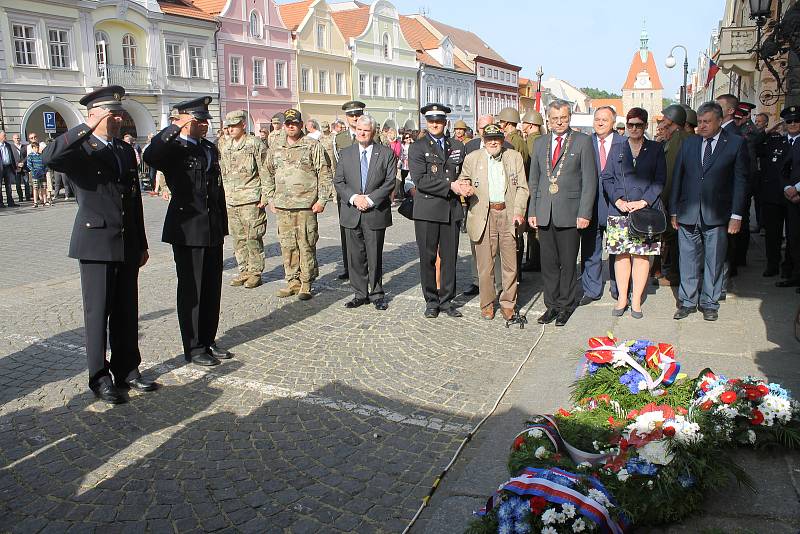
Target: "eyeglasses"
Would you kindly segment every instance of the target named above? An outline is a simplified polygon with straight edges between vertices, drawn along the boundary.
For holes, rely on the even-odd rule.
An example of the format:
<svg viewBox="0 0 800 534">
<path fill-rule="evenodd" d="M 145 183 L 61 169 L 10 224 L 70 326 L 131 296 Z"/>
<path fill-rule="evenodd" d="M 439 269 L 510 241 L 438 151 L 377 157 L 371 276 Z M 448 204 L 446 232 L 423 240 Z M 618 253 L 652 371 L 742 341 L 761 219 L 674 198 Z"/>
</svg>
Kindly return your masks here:
<svg viewBox="0 0 800 534">
<path fill-rule="evenodd" d="M 786 125 L 800 123 L 800 119 L 785 119 L 784 121 Z"/>
<path fill-rule="evenodd" d="M 645 125 L 643 122 L 639 123 L 627 122 L 627 127 L 631 129 L 644 129 Z"/>
</svg>

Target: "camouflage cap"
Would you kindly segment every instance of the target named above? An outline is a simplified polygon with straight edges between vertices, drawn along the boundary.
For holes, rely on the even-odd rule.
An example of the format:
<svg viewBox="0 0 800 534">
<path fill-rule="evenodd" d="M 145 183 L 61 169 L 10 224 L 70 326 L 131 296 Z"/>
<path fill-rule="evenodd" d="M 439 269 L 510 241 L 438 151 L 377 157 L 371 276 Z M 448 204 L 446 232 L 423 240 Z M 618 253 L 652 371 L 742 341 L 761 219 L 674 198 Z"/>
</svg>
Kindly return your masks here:
<svg viewBox="0 0 800 534">
<path fill-rule="evenodd" d="M 285 123 L 303 123 L 302 117 L 300 111 L 296 109 L 290 108 L 284 112 Z"/>
<path fill-rule="evenodd" d="M 504 138 L 504 133 L 498 125 L 494 124 L 490 124 L 483 128 L 483 139 L 492 138 Z"/>
<path fill-rule="evenodd" d="M 247 113 L 243 110 L 236 110 L 230 112 L 226 114 L 224 122 L 224 126 L 228 127 L 236 125 L 241 123 L 245 123 L 247 119 Z"/>
</svg>

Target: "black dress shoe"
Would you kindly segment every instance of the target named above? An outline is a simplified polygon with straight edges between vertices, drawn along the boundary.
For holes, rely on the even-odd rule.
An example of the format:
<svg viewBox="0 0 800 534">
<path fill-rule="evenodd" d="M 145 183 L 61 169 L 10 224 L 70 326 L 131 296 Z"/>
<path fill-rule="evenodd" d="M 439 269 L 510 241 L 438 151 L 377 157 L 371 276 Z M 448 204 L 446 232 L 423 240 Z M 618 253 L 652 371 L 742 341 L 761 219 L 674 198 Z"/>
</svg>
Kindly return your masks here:
<svg viewBox="0 0 800 534">
<path fill-rule="evenodd" d="M 457 308 L 451 307 L 446 309 L 445 308 L 444 313 L 448 316 L 454 318 L 459 318 L 463 317 L 463 315 Z"/>
<path fill-rule="evenodd" d="M 779 274 L 779 269 L 773 266 L 769 266 L 763 271 L 762 276 L 765 277 L 771 277 L 775 276 Z"/>
<path fill-rule="evenodd" d="M 353 309 L 369 303 L 369 299 L 365 298 L 360 298 L 356 297 L 349 301 L 344 304 L 344 308 Z"/>
<path fill-rule="evenodd" d="M 117 388 L 122 389 L 133 389 L 145 392 L 152 391 L 156 390 L 158 386 L 155 382 L 146 380 L 140 377 L 129 380 L 127 380 L 121 383 L 117 384 Z"/>
<path fill-rule="evenodd" d="M 424 315 L 425 318 L 437 318 L 439 314 L 439 309 L 437 308 L 426 308 Z"/>
<path fill-rule="evenodd" d="M 729 278 L 732 278 L 738 276 L 738 268 L 735 266 L 729 266 L 727 273 Z"/>
<path fill-rule="evenodd" d="M 344 272 L 344 273 L 337 276 L 337 279 L 340 280 L 349 280 L 349 274 L 348 272 Z"/>
<path fill-rule="evenodd" d="M 775 283 L 775 287 L 796 287 L 800 286 L 800 278 L 790 278 L 788 279 L 779 281 Z"/>
<path fill-rule="evenodd" d="M 207 348 L 206 352 L 211 356 L 217 359 L 230 359 L 233 355 L 232 353 L 224 349 L 219 348 L 216 344 L 212 344 Z"/>
<path fill-rule="evenodd" d="M 95 396 L 99 399 L 110 404 L 121 404 L 127 402 L 126 399 L 114 385 L 108 382 L 103 382 L 91 388 Z"/>
<path fill-rule="evenodd" d="M 525 272 L 541 272 L 541 268 L 540 264 L 531 262 L 522 265 L 522 271 Z"/>
<path fill-rule="evenodd" d="M 479 287 L 474 284 L 472 284 L 462 293 L 466 296 L 474 296 L 479 294 Z"/>
<path fill-rule="evenodd" d="M 701 308 L 702 315 L 704 320 L 709 321 L 716 321 L 718 318 L 718 311 L 713 309 Z"/>
<path fill-rule="evenodd" d="M 191 356 L 185 356 L 186 361 L 192 363 L 202 366 L 213 366 L 221 364 L 219 360 L 213 356 L 207 353 L 202 353 Z"/>
<path fill-rule="evenodd" d="M 388 304 L 385 299 L 381 298 L 380 298 L 373 303 L 376 310 L 383 311 L 387 310 L 388 308 Z"/>
<path fill-rule="evenodd" d="M 674 320 L 679 320 L 683 319 L 687 317 L 691 314 L 697 312 L 696 308 L 690 307 L 680 306 L 676 311 L 673 317 Z"/>
<path fill-rule="evenodd" d="M 540 324 L 548 324 L 554 321 L 559 316 L 559 311 L 555 309 L 547 309 L 544 314 L 543 314 L 536 320 Z"/>
<path fill-rule="evenodd" d="M 559 313 L 556 319 L 555 326 L 565 326 L 570 318 L 573 312 L 572 310 L 564 310 Z"/>
<path fill-rule="evenodd" d="M 580 301 L 579 304 L 580 306 L 584 306 L 592 303 L 593 302 L 600 300 L 600 297 L 595 298 L 585 295 L 584 295 Z"/>
</svg>

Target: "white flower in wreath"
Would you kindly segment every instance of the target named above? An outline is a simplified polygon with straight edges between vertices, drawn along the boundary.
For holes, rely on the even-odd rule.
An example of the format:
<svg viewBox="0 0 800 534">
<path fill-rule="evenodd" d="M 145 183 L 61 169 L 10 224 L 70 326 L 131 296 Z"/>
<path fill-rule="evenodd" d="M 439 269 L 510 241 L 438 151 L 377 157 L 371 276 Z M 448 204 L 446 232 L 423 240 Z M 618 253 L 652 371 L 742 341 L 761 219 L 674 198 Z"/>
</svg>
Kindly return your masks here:
<svg viewBox="0 0 800 534">
<path fill-rule="evenodd" d="M 594 488 L 588 489 L 588 496 L 590 497 L 600 504 L 608 508 L 613 507 L 613 505 L 608 499 L 605 494 Z"/>
<path fill-rule="evenodd" d="M 534 454 L 537 459 L 543 459 L 549 457 L 549 453 L 545 447 L 543 446 L 539 446 L 536 450 Z"/>
<path fill-rule="evenodd" d="M 759 409 L 763 413 L 765 420 L 764 424 L 768 426 L 772 426 L 776 419 L 782 423 L 788 423 L 792 417 L 792 409 L 791 402 L 787 399 L 782 398 L 775 395 L 766 395 L 762 400 Z"/>
<path fill-rule="evenodd" d="M 648 489 L 650 489 L 652 490 L 654 486 L 653 480 L 649 480 L 647 484 Z"/>
<path fill-rule="evenodd" d="M 535 428 L 529 431 L 528 432 L 528 436 L 533 438 L 536 439 L 543 437 L 543 434 L 540 428 Z"/>
<path fill-rule="evenodd" d="M 748 441 L 752 444 L 755 444 L 756 440 L 756 433 L 752 430 L 748 430 L 747 433 L 747 437 Z"/>
<path fill-rule="evenodd" d="M 575 467 L 580 470 L 587 470 L 592 468 L 590 467 L 592 467 L 590 463 L 586 461 L 580 463 Z"/>
<path fill-rule="evenodd" d="M 700 432 L 700 428 L 699 424 L 688 421 L 685 417 L 678 415 L 675 420 L 665 424 L 665 427 L 672 427 L 675 431 L 675 439 L 682 443 L 690 443 L 699 441 L 703 439 L 703 436 Z"/>
<path fill-rule="evenodd" d="M 566 515 L 563 513 L 556 513 L 555 516 L 556 521 L 559 523 L 565 523 L 567 518 L 566 519 Z"/>
<path fill-rule="evenodd" d="M 570 519 L 574 517 L 576 513 L 576 509 L 574 505 L 567 503 L 563 503 L 562 506 L 563 513 L 566 517 Z"/>
<path fill-rule="evenodd" d="M 741 414 L 739 412 L 736 408 L 726 405 L 722 404 L 717 407 L 715 411 L 729 419 L 734 419 Z"/>
<path fill-rule="evenodd" d="M 595 450 L 600 450 L 601 446 L 599 442 L 597 441 L 593 441 L 593 446 Z"/>
<path fill-rule="evenodd" d="M 586 530 L 586 525 L 585 521 L 581 518 L 577 518 L 573 523 L 572 526 L 572 531 L 576 533 L 582 532 Z"/>
<path fill-rule="evenodd" d="M 673 460 L 674 456 L 673 454 L 669 452 L 666 440 L 657 440 L 650 442 L 638 449 L 639 457 L 651 463 L 661 465 L 668 465 Z"/>
<path fill-rule="evenodd" d="M 623 468 L 617 473 L 617 477 L 621 482 L 625 482 L 630 476 L 628 471 L 626 470 L 628 469 Z"/>
<path fill-rule="evenodd" d="M 627 427 L 629 431 L 636 431 L 637 434 L 645 434 L 653 431 L 664 422 L 664 417 L 662 411 L 654 411 L 652 412 L 647 412 L 636 417 L 634 421 Z"/>
<path fill-rule="evenodd" d="M 557 512 L 552 508 L 548 508 L 541 516 L 542 522 L 546 525 L 552 524 L 556 522 L 556 518 Z"/>
<path fill-rule="evenodd" d="M 558 534 L 558 531 L 554 528 L 550 526 L 546 526 L 541 530 L 541 534 Z"/>
</svg>

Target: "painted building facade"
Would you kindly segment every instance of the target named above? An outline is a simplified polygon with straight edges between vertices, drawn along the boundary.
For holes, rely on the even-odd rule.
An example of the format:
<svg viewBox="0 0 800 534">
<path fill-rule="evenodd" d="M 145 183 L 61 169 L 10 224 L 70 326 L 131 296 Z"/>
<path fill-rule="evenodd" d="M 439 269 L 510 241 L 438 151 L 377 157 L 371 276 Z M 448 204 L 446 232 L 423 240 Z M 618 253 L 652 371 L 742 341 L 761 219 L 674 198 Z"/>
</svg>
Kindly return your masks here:
<svg viewBox="0 0 800 534">
<path fill-rule="evenodd" d="M 626 80 L 622 88 L 622 98 L 624 110 L 629 110 L 634 107 L 639 107 L 647 110 L 649 121 L 647 132 L 651 138 L 655 135 L 657 124 L 657 118 L 663 108 L 663 88 L 653 54 L 648 48 L 648 34 L 643 27 L 640 38 L 640 49 L 634 53 Z"/>
<path fill-rule="evenodd" d="M 366 104 L 367 112 L 374 117 L 382 127 L 415 129 L 419 128 L 418 113 L 419 108 L 416 52 L 407 42 L 401 30 L 398 13 L 394 5 L 385 0 L 378 0 L 369 6 L 356 2 L 330 4 L 334 21 L 347 41 L 352 61 L 352 96 Z"/>
<path fill-rule="evenodd" d="M 84 121 L 86 109 L 77 102 L 88 92 L 102 86 L 117 84 L 126 87 L 127 97 L 123 102 L 126 113 L 122 133 L 132 133 L 141 141 L 165 125 L 172 105 L 177 102 L 206 95 L 218 96 L 214 34 L 216 26 L 212 18 L 192 4 L 172 1 L 161 3 L 154 0 L 88 0 L 83 2 L 67 3 L 51 0 L 17 0 L 11 8 L 8 3 L 0 4 L 0 75 L 0 92 L 2 96 L 2 124 L 7 131 L 24 135 L 34 131 L 44 139 L 43 111 L 56 111 L 57 127 L 56 135 Z M 216 97 L 211 107 L 213 115 L 219 112 Z"/>
<path fill-rule="evenodd" d="M 320 121 L 331 121 L 344 116 L 340 106 L 345 102 L 352 99 L 352 66 L 348 46 L 344 37 L 333 20 L 329 5 L 323 0 L 306 0 L 278 6 L 281 16 L 288 29 L 292 32 L 292 41 L 297 54 L 297 66 L 296 75 L 298 89 L 299 109 L 305 118 L 314 118 Z"/>
</svg>

